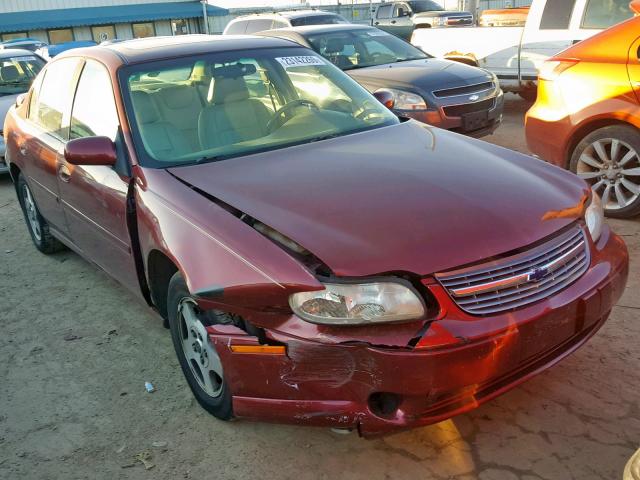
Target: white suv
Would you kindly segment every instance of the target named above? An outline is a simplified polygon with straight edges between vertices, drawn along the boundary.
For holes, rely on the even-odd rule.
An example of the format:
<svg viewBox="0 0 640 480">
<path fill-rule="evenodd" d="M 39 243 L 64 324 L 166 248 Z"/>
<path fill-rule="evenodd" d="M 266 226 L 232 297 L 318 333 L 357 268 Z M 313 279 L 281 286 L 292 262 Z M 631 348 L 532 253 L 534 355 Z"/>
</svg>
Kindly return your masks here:
<svg viewBox="0 0 640 480">
<path fill-rule="evenodd" d="M 281 28 L 309 25 L 334 24 L 348 24 L 350 22 L 340 15 L 330 12 L 315 10 L 298 10 L 264 14 L 256 14 L 238 17 L 229 22 L 224 30 L 223 35 L 234 35 L 251 34 L 262 31 Z"/>
</svg>

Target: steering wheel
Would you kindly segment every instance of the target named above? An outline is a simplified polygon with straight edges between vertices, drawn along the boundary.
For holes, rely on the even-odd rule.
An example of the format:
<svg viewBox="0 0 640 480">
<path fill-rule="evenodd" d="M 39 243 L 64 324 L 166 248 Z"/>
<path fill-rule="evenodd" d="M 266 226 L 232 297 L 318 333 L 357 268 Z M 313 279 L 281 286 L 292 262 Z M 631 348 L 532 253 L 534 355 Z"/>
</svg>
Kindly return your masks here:
<svg viewBox="0 0 640 480">
<path fill-rule="evenodd" d="M 268 132 L 271 133 L 275 130 L 283 125 L 293 109 L 305 106 L 319 110 L 319 107 L 312 101 L 304 99 L 298 99 L 287 103 L 276 111 L 266 127 Z"/>
</svg>

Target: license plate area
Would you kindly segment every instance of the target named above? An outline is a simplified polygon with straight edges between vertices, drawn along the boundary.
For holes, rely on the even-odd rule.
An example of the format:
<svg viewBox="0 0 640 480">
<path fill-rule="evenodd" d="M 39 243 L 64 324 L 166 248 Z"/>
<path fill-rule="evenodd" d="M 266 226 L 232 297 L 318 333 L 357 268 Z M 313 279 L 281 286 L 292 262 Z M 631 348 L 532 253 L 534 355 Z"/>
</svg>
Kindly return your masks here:
<svg viewBox="0 0 640 480">
<path fill-rule="evenodd" d="M 477 130 L 483 128 L 487 126 L 489 122 L 488 113 L 487 111 L 483 111 L 479 112 L 475 112 L 462 115 L 463 125 L 463 129 L 466 131 L 472 131 Z"/>
</svg>

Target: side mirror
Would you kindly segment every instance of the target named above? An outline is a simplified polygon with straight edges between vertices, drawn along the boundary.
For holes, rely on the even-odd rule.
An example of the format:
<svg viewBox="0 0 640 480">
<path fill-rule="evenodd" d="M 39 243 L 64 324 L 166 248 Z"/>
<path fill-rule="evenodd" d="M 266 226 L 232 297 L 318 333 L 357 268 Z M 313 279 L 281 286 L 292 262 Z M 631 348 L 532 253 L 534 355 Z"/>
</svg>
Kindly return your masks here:
<svg viewBox="0 0 640 480">
<path fill-rule="evenodd" d="M 636 15 L 640 15 L 640 0 L 634 0 L 629 4 L 630 8 L 634 13 Z"/>
<path fill-rule="evenodd" d="M 395 97 L 390 91 L 382 89 L 377 91 L 373 93 L 373 96 L 381 103 L 390 110 L 392 110 L 395 104 Z"/>
<path fill-rule="evenodd" d="M 26 93 L 22 93 L 16 97 L 15 104 L 16 108 L 20 107 L 23 104 L 26 97 Z"/>
<path fill-rule="evenodd" d="M 71 140 L 66 144 L 64 152 L 65 160 L 72 165 L 94 165 L 113 166 L 116 164 L 117 156 L 114 142 L 107 137 L 100 136 L 88 137 Z"/>
</svg>

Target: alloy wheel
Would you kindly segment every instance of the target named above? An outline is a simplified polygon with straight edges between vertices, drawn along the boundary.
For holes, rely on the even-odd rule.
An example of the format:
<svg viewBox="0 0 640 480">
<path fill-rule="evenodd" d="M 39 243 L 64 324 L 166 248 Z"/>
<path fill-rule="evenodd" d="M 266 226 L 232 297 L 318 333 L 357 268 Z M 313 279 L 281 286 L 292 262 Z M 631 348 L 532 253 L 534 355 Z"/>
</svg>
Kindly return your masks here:
<svg viewBox="0 0 640 480">
<path fill-rule="evenodd" d="M 42 235 L 37 209 L 31 193 L 29 187 L 25 184 L 22 190 L 22 194 L 27 218 L 33 234 L 37 241 L 41 241 Z"/>
<path fill-rule="evenodd" d="M 601 197 L 603 206 L 607 211 L 619 210 L 633 204 L 640 196 L 640 158 L 637 151 L 627 143 L 621 140 L 613 138 L 606 138 L 594 141 L 583 151 L 578 160 L 576 173 L 590 184 L 594 192 Z"/>
<path fill-rule="evenodd" d="M 199 312 L 195 300 L 186 297 L 179 303 L 178 312 L 180 335 L 182 342 L 182 351 L 198 384 L 207 395 L 214 398 L 221 394 L 223 387 L 223 371 L 220 359 L 214 347 L 210 343 L 206 329 L 199 317 Z"/>
</svg>

